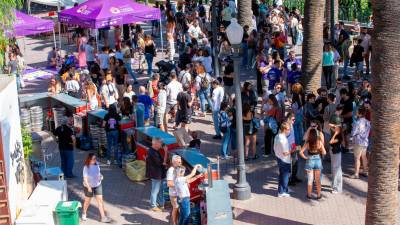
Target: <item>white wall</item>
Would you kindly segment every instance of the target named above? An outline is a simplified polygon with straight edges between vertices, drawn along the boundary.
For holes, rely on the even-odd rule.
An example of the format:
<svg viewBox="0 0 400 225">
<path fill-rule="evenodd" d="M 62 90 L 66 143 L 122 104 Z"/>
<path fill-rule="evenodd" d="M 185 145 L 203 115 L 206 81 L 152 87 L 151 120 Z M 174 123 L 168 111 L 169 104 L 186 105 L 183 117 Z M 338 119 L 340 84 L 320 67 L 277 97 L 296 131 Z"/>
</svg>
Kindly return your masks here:
<svg viewBox="0 0 400 225">
<path fill-rule="evenodd" d="M 4 154 L 7 181 L 10 210 L 12 222 L 16 217 L 17 210 L 23 200 L 22 190 L 23 174 L 23 152 L 21 132 L 19 113 L 18 97 L 15 78 L 6 76 L 0 76 L 0 123 L 2 134 L 2 139 Z"/>
</svg>

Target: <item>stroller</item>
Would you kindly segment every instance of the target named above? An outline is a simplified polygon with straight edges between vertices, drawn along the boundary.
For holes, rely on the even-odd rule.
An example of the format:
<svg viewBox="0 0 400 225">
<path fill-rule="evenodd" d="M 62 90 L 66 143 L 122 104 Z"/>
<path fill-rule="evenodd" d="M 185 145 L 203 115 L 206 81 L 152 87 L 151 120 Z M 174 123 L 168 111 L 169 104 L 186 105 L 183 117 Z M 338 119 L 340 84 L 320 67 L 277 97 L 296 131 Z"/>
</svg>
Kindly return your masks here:
<svg viewBox="0 0 400 225">
<path fill-rule="evenodd" d="M 161 60 L 155 64 L 158 68 L 158 72 L 160 76 L 160 82 L 163 82 L 164 84 L 168 84 L 170 81 L 169 77 L 171 73 L 172 70 L 175 70 L 176 72 L 176 67 L 173 63 L 163 60 Z"/>
</svg>

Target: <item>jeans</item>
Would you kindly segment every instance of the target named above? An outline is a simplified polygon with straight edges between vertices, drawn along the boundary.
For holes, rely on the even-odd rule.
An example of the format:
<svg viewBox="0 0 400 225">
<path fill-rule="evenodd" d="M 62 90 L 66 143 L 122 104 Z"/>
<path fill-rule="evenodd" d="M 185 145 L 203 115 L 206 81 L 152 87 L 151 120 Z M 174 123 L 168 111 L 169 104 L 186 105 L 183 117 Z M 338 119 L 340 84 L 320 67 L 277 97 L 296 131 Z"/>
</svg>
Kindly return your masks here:
<svg viewBox="0 0 400 225">
<path fill-rule="evenodd" d="M 295 137 L 295 141 L 296 145 L 302 145 L 303 141 L 304 130 L 303 126 L 303 122 L 301 121 L 298 122 L 297 119 L 293 125 L 294 133 Z"/>
<path fill-rule="evenodd" d="M 288 193 L 288 186 L 289 178 L 291 171 L 291 165 L 292 164 L 283 162 L 281 159 L 277 158 L 278 165 L 279 169 L 279 179 L 278 190 L 278 194 Z"/>
<path fill-rule="evenodd" d="M 253 64 L 253 63 L 255 60 L 256 52 L 254 48 L 249 48 L 247 52 L 248 56 L 248 67 L 251 68 Z"/>
<path fill-rule="evenodd" d="M 111 160 L 111 150 L 114 146 L 114 160 L 120 161 L 119 160 L 118 154 L 119 152 L 118 145 L 119 131 L 117 130 L 113 130 L 115 131 L 109 131 L 106 133 L 107 141 L 107 153 L 106 158 L 107 160 Z"/>
<path fill-rule="evenodd" d="M 190 221 L 190 199 L 189 197 L 185 197 L 185 198 L 180 199 L 180 205 L 179 220 L 178 224 L 181 225 L 188 225 Z"/>
<path fill-rule="evenodd" d="M 249 44 L 245 43 L 240 44 L 242 45 L 243 54 L 242 58 L 243 56 L 242 61 L 242 66 L 247 66 L 248 64 L 248 45 Z"/>
<path fill-rule="evenodd" d="M 321 67 L 323 68 L 323 75 L 325 80 L 324 83 L 325 81 L 325 85 L 328 91 L 329 90 L 332 88 L 332 84 L 331 81 L 332 83 L 333 70 L 333 66 L 325 66 Z"/>
<path fill-rule="evenodd" d="M 71 177 L 73 176 L 73 172 L 74 160 L 74 154 L 73 150 L 60 150 L 61 168 L 66 178 L 67 177 Z"/>
<path fill-rule="evenodd" d="M 231 129 L 228 127 L 226 132 L 223 135 L 221 150 L 221 156 L 224 157 L 228 156 L 227 152 L 228 152 L 229 145 L 231 138 Z"/>
<path fill-rule="evenodd" d="M 128 63 L 123 64 L 125 65 L 125 67 L 132 78 L 136 83 L 137 79 L 135 75 L 130 62 Z"/>
<path fill-rule="evenodd" d="M 345 59 L 343 63 L 344 64 L 343 69 L 343 76 L 347 76 L 348 74 L 347 70 L 348 70 L 349 63 L 349 59 Z"/>
<path fill-rule="evenodd" d="M 206 100 L 209 108 L 212 106 L 211 100 L 209 94 L 210 96 L 210 88 L 206 89 L 201 89 L 197 92 L 200 99 L 200 103 L 201 111 L 204 113 L 206 110 Z"/>
<path fill-rule="evenodd" d="M 270 155 L 272 151 L 274 142 L 273 140 L 274 140 L 275 135 L 274 135 L 272 130 L 270 129 L 265 129 L 264 136 L 264 150 L 265 148 L 264 154 L 266 155 Z"/>
<path fill-rule="evenodd" d="M 236 130 L 236 129 L 231 127 L 230 129 L 231 137 L 231 148 L 232 150 L 236 150 L 237 146 Z"/>
<path fill-rule="evenodd" d="M 331 150 L 330 153 L 331 161 L 332 179 L 332 187 L 333 191 L 342 192 L 343 181 L 342 174 L 341 161 L 342 155 L 341 153 L 333 154 Z"/>
<path fill-rule="evenodd" d="M 147 73 L 150 77 L 152 74 L 152 68 L 153 58 L 154 58 L 153 54 L 147 53 L 145 53 L 145 57 L 148 69 L 147 68 Z"/>
<path fill-rule="evenodd" d="M 163 180 L 159 179 L 151 179 L 152 184 L 151 188 L 150 203 L 152 208 L 157 207 L 159 205 L 160 207 L 164 207 L 164 203 L 163 188 L 162 190 L 163 184 Z M 157 204 L 158 202 L 158 205 Z"/>
<path fill-rule="evenodd" d="M 212 114 L 213 112 L 213 117 L 214 129 L 217 136 L 221 136 L 221 133 L 219 125 L 219 111 L 213 111 Z"/>
</svg>

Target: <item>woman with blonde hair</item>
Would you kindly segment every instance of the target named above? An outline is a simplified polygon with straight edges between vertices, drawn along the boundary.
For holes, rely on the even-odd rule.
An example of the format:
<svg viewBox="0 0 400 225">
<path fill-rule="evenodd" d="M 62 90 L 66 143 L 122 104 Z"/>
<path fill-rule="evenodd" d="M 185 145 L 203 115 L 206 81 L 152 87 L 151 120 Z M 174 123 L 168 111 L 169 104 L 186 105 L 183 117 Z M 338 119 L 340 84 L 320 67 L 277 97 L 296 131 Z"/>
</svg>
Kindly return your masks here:
<svg viewBox="0 0 400 225">
<path fill-rule="evenodd" d="M 62 88 L 61 89 L 61 85 L 59 81 L 57 81 L 55 77 L 52 77 L 50 81 L 49 87 L 48 88 L 48 92 L 50 92 L 52 94 L 56 94 L 60 93 Z"/>
<path fill-rule="evenodd" d="M 97 109 L 100 107 L 98 97 L 97 87 L 96 86 L 91 79 L 88 79 L 86 87 L 86 94 L 90 109 L 93 110 Z"/>
<path fill-rule="evenodd" d="M 195 85 L 197 92 L 197 94 L 200 100 L 200 104 L 201 112 L 200 116 L 203 117 L 205 116 L 206 108 L 206 101 L 208 104 L 209 109 L 212 105 L 211 98 L 210 99 L 211 85 L 212 79 L 208 73 L 206 73 L 205 68 L 203 64 L 198 64 L 196 68 L 197 76 L 195 79 Z"/>
</svg>

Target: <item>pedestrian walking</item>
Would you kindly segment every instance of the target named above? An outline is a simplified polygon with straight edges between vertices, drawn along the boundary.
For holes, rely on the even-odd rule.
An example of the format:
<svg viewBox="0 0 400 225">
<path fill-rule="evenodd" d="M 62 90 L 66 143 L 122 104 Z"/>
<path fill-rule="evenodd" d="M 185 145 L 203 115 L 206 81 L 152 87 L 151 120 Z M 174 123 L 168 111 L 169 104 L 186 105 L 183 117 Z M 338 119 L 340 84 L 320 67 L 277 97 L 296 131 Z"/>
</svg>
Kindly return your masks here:
<svg viewBox="0 0 400 225">
<path fill-rule="evenodd" d="M 83 173 L 83 179 L 84 193 L 85 197 L 82 212 L 82 220 L 85 221 L 87 220 L 87 211 L 90 205 L 91 200 L 94 196 L 98 204 L 98 208 L 100 215 L 100 221 L 104 223 L 110 223 L 111 219 L 106 216 L 104 208 L 102 183 L 103 179 L 103 175 L 101 174 L 100 167 L 97 161 L 96 157 L 94 153 L 89 153 L 86 158 L 84 162 Z"/>
</svg>

